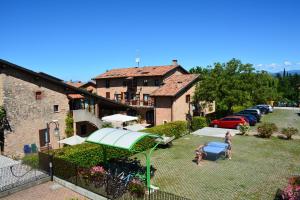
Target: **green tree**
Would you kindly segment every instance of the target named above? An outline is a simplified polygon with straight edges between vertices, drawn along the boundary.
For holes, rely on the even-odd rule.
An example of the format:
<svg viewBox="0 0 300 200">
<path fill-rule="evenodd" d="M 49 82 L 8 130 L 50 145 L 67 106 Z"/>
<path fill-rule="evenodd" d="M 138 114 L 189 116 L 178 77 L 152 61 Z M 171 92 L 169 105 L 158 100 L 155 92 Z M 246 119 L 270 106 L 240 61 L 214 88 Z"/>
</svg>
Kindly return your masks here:
<svg viewBox="0 0 300 200">
<path fill-rule="evenodd" d="M 207 101 L 209 102 L 216 101 L 217 111 L 222 112 L 223 110 L 226 114 L 233 113 L 233 106 L 247 106 L 259 103 L 264 103 L 277 97 L 277 80 L 269 74 L 265 72 L 256 72 L 252 64 L 243 64 L 240 60 L 232 59 L 226 63 L 215 63 L 213 67 L 209 67 L 205 69 L 198 67 L 191 69 L 191 72 L 203 74 L 199 82 L 196 86 L 194 101 Z"/>
</svg>

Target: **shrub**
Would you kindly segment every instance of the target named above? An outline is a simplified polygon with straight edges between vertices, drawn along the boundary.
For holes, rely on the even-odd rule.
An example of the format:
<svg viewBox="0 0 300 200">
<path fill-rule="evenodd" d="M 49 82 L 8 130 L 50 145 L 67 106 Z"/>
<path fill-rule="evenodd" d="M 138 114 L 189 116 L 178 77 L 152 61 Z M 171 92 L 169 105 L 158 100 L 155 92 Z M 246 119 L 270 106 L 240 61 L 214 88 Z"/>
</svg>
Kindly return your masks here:
<svg viewBox="0 0 300 200">
<path fill-rule="evenodd" d="M 286 139 L 292 139 L 292 135 L 294 135 L 298 133 L 298 129 L 297 128 L 289 127 L 287 128 L 283 128 L 281 132 L 282 134 L 286 136 Z"/>
<path fill-rule="evenodd" d="M 69 112 L 67 115 L 66 120 L 65 118 L 65 122 L 66 126 L 65 131 L 66 136 L 69 137 L 73 136 L 74 132 L 73 124 L 74 122 L 73 118 L 71 113 Z"/>
<path fill-rule="evenodd" d="M 193 131 L 195 131 L 204 127 L 207 127 L 208 125 L 207 119 L 204 117 L 193 117 L 191 123 L 191 127 Z"/>
<path fill-rule="evenodd" d="M 35 169 L 38 168 L 39 163 L 38 159 L 38 155 L 36 154 L 27 154 L 29 155 L 25 155 L 22 159 L 22 163 L 26 165 L 30 166 Z"/>
<path fill-rule="evenodd" d="M 102 126 L 100 127 L 103 128 L 113 128 L 113 127 L 112 123 L 108 122 L 103 122 Z"/>
<path fill-rule="evenodd" d="M 273 123 L 264 123 L 260 125 L 260 127 L 259 125 L 257 129 L 259 137 L 266 138 L 270 138 L 273 133 L 278 130 L 277 126 Z"/>
<path fill-rule="evenodd" d="M 241 125 L 239 130 L 240 130 L 241 135 L 248 135 L 248 131 L 250 130 L 250 126 L 248 125 Z"/>
<path fill-rule="evenodd" d="M 175 136 L 175 138 L 178 138 L 182 136 L 188 134 L 187 123 L 186 121 L 174 121 L 176 122 L 171 122 L 166 124 L 155 126 L 151 128 L 146 129 L 141 132 L 145 132 L 150 133 L 161 135 L 165 135 L 169 137 Z"/>
</svg>

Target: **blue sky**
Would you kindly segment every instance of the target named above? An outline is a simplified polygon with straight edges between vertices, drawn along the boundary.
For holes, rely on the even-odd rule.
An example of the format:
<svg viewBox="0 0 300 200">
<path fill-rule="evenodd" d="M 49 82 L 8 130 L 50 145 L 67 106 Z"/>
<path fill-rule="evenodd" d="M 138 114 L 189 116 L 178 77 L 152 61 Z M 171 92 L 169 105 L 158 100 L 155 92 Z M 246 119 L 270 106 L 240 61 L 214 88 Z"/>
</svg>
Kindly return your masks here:
<svg viewBox="0 0 300 200">
<path fill-rule="evenodd" d="M 280 71 L 284 67 L 289 70 L 300 69 L 300 1 L 296 0 L 194 0 L 183 1 L 151 0 L 147 1 L 121 0 L 18 0 L 0 0 L 0 6 L 1 10 L 0 15 L 1 30 L 0 35 L 0 58 L 4 59 L 36 71 L 42 71 L 56 76 L 66 80 L 81 80 L 85 81 L 111 68 L 135 66 L 135 58 L 139 53 L 141 60 L 141 65 L 163 65 L 170 64 L 172 59 L 177 59 L 182 66 L 188 69 L 195 66 L 206 66 L 218 61 L 223 62 L 235 57 L 245 62 L 253 63 L 257 69 L 263 69 L 271 71 Z"/>
</svg>

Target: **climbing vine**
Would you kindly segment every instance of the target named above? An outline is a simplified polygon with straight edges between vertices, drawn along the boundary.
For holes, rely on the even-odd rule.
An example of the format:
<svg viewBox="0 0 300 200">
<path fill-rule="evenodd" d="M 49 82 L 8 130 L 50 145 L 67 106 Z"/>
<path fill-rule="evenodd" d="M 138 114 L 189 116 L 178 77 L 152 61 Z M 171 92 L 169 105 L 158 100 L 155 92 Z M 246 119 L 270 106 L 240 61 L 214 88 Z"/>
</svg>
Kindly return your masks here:
<svg viewBox="0 0 300 200">
<path fill-rule="evenodd" d="M 65 121 L 66 126 L 65 131 L 66 136 L 69 137 L 73 136 L 74 132 L 73 123 L 74 121 L 71 113 L 68 113 L 66 118 Z"/>
</svg>

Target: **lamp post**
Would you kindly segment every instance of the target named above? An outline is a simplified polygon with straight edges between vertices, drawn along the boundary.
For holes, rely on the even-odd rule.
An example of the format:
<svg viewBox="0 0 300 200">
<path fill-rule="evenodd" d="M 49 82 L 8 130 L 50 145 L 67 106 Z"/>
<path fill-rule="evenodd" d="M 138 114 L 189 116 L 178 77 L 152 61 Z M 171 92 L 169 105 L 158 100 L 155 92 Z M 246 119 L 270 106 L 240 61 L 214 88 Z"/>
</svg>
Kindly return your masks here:
<svg viewBox="0 0 300 200">
<path fill-rule="evenodd" d="M 53 181 L 53 177 L 52 160 L 53 160 L 52 156 L 50 156 L 49 152 L 50 148 L 49 144 L 50 140 L 50 126 L 51 124 L 55 124 L 54 133 L 55 136 L 58 137 L 58 141 L 60 141 L 60 137 L 59 126 L 58 120 L 53 120 L 47 123 L 46 124 L 47 129 L 46 127 L 45 138 L 45 140 L 47 144 L 49 160 L 49 173 L 51 177 L 51 181 Z M 60 142 L 59 144 L 59 149 L 60 147 Z"/>
</svg>

